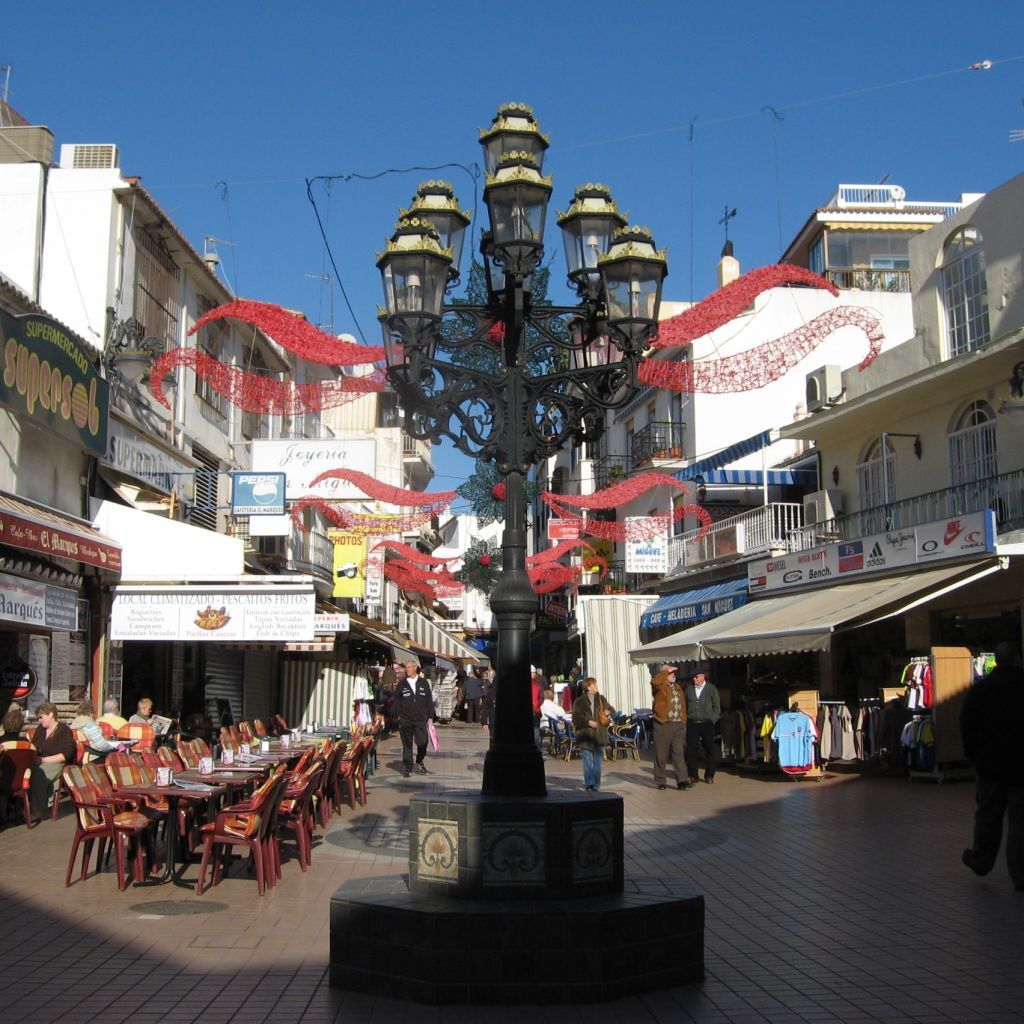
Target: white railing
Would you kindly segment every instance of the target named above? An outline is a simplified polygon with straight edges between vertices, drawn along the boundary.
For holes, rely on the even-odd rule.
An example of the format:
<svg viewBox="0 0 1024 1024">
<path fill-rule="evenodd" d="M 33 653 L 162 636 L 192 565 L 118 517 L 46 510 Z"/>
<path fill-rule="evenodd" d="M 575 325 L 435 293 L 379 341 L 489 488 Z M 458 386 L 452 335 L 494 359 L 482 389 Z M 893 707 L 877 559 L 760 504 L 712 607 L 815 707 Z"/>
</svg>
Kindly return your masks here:
<svg viewBox="0 0 1024 1024">
<path fill-rule="evenodd" d="M 785 549 L 787 534 L 803 525 L 803 505 L 794 503 L 772 503 L 714 523 L 706 534 L 701 537 L 700 530 L 692 530 L 671 538 L 669 546 L 669 564 L 675 571 L 721 559 L 750 555 Z"/>
<path fill-rule="evenodd" d="M 911 212 L 918 210 L 939 210 L 947 218 L 962 209 L 962 203 L 916 201 L 905 200 L 905 191 L 901 186 L 894 184 L 840 184 L 827 205 L 846 208 L 867 207 L 884 207 Z"/>
</svg>

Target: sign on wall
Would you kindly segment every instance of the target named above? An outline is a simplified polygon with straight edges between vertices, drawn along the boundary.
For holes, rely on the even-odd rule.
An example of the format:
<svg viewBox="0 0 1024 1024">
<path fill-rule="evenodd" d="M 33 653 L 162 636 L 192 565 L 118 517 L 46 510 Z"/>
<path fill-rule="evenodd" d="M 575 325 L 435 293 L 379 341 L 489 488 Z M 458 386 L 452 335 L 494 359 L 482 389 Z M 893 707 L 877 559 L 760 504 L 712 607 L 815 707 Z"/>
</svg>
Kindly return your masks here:
<svg viewBox="0 0 1024 1024">
<path fill-rule="evenodd" d="M 748 567 L 748 587 L 751 593 L 783 590 L 820 583 L 833 583 L 869 574 L 939 561 L 991 554 L 995 549 L 995 513 L 990 509 L 910 527 L 902 528 L 752 563 Z"/>
<path fill-rule="evenodd" d="M 75 591 L 0 573 L 0 620 L 34 626 L 42 626 L 57 630 L 73 631 L 78 629 L 78 597 Z"/>
<path fill-rule="evenodd" d="M 116 589 L 111 609 L 110 636 L 112 640 L 140 640 L 242 642 L 256 641 L 271 642 L 302 641 L 312 636 L 314 631 L 315 596 L 312 589 L 303 591 L 267 586 L 257 586 L 226 590 L 208 590 L 194 591 L 177 588 Z"/>
<path fill-rule="evenodd" d="M 376 468 L 375 462 L 376 442 L 371 438 L 360 439 L 257 439 L 252 442 L 252 471 L 260 473 L 277 472 L 285 473 L 287 478 L 286 496 L 289 500 L 311 495 L 333 500 L 367 500 L 365 494 L 350 482 L 337 479 L 325 480 L 313 488 L 311 481 L 326 470 L 347 469 L 373 474 Z"/>
<path fill-rule="evenodd" d="M 631 573 L 656 573 L 663 574 L 668 571 L 668 530 L 642 540 L 627 540 L 625 546 L 625 571 Z M 631 524 L 643 525 L 646 529 L 659 523 L 658 517 L 629 517 L 625 520 L 628 537 Z"/>
<path fill-rule="evenodd" d="M 180 499 L 190 503 L 194 502 L 194 476 L 196 467 L 173 453 L 157 445 L 139 431 L 121 422 L 116 418 L 110 418 L 108 430 L 108 442 L 103 464 L 111 467 L 146 484 L 155 490 L 169 494 L 174 493 Z"/>
<path fill-rule="evenodd" d="M 93 366 L 92 357 L 64 327 L 52 318 L 38 314 L 13 316 L 0 308 L 0 402 L 17 413 L 43 425 L 63 437 L 100 456 L 106 454 L 109 387 Z"/>
<path fill-rule="evenodd" d="M 548 536 L 550 541 L 573 540 L 579 539 L 580 533 L 580 521 L 576 519 L 551 518 L 548 522 Z"/>
<path fill-rule="evenodd" d="M 328 535 L 334 546 L 333 569 L 334 583 L 333 596 L 356 598 L 363 597 L 365 592 L 365 569 L 367 540 L 365 535 L 332 532 Z"/>
<path fill-rule="evenodd" d="M 266 515 L 284 515 L 286 511 L 285 497 L 286 489 L 286 473 L 266 473 L 232 472 L 230 476 L 232 481 L 231 511 L 233 515 L 261 516 Z"/>
</svg>

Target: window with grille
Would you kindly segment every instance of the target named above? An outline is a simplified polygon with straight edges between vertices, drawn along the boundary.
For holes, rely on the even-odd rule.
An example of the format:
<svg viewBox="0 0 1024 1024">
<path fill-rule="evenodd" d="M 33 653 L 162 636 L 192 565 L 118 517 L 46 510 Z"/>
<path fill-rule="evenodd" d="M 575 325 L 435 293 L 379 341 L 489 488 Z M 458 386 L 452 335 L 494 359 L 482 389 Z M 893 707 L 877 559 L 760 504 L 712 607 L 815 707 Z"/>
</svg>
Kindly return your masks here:
<svg viewBox="0 0 1024 1024">
<path fill-rule="evenodd" d="M 954 486 L 994 477 L 998 474 L 998 467 L 995 414 L 986 401 L 976 401 L 971 403 L 958 419 L 956 429 L 948 435 L 948 444 L 951 484 Z"/>
<path fill-rule="evenodd" d="M 197 349 L 218 360 L 222 360 L 227 347 L 229 329 L 227 320 L 219 319 L 204 325 L 196 334 Z M 205 380 L 197 373 L 195 385 L 195 394 L 223 417 L 225 414 L 225 399 Z M 204 296 L 198 296 L 198 310 L 200 319 L 215 307 L 216 303 Z"/>
<path fill-rule="evenodd" d="M 946 244 L 941 271 L 942 298 L 945 315 L 947 342 L 950 357 L 974 350 L 989 340 L 989 325 L 984 252 L 980 233 L 974 227 L 966 226 L 959 229 Z"/>
<path fill-rule="evenodd" d="M 160 338 L 168 348 L 177 347 L 179 339 L 180 303 L 180 272 L 162 240 L 144 227 L 136 231 L 134 315 L 143 324 L 145 335 Z"/>
<path fill-rule="evenodd" d="M 883 459 L 882 438 L 875 440 L 869 448 L 864 460 L 857 468 L 860 508 L 864 510 L 888 504 L 896 499 L 896 458 L 891 443 L 886 440 Z"/>
<path fill-rule="evenodd" d="M 215 456 L 194 445 L 192 455 L 201 466 L 194 471 L 194 481 L 195 503 L 190 512 L 189 520 L 191 524 L 205 529 L 216 531 L 217 525 L 219 490 L 219 462 Z"/>
<path fill-rule="evenodd" d="M 270 413 L 243 412 L 240 421 L 240 429 L 243 439 L 248 440 L 266 438 L 270 437 L 270 425 L 271 417 Z M 250 351 L 247 360 L 247 370 L 253 373 L 266 376 L 268 375 L 266 364 L 258 350 L 253 346 Z"/>
</svg>

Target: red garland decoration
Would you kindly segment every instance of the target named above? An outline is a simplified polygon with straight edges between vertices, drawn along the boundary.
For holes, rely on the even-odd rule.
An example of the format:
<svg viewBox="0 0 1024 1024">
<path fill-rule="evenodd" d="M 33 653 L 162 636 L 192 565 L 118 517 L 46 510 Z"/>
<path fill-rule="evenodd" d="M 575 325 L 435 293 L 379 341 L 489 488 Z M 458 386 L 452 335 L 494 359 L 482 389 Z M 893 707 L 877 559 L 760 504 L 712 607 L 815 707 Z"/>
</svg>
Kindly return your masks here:
<svg viewBox="0 0 1024 1024">
<path fill-rule="evenodd" d="M 368 496 L 388 504 L 403 506 L 417 506 L 439 510 L 449 505 L 456 495 L 456 491 L 430 493 L 407 490 L 382 483 L 371 476 L 354 470 L 332 469 L 317 475 L 311 482 L 310 486 L 314 486 L 326 480 L 337 479 L 348 481 L 363 491 Z"/>
<path fill-rule="evenodd" d="M 296 499 L 290 510 L 290 515 L 297 528 L 305 533 L 308 529 L 303 522 L 302 512 L 307 508 L 314 508 L 321 512 L 329 522 L 340 529 L 353 533 L 385 537 L 392 534 L 414 530 L 430 522 L 437 511 L 428 509 L 399 516 L 354 513 L 322 497 L 310 495 Z"/>
<path fill-rule="evenodd" d="M 445 559 L 423 553 L 404 543 L 392 540 L 384 540 L 377 542 L 370 550 L 374 552 L 383 549 L 392 550 L 402 555 L 411 562 L 426 566 L 444 565 L 448 562 L 455 560 L 456 557 Z"/>
<path fill-rule="evenodd" d="M 343 341 L 322 332 L 299 315 L 278 305 L 248 300 L 236 300 L 210 310 L 200 318 L 188 333 L 192 335 L 209 322 L 228 317 L 255 325 L 285 349 L 306 360 L 324 365 L 341 366 L 368 364 L 385 360 L 384 346 L 366 346 L 353 342 Z"/>
<path fill-rule="evenodd" d="M 484 567 L 490 566 L 492 560 L 490 555 L 481 555 L 478 560 L 478 564 Z"/>
<path fill-rule="evenodd" d="M 578 540 L 565 540 L 548 549 L 526 558 L 526 566 L 535 566 L 543 564 L 549 561 L 554 561 L 578 547 L 582 547 L 591 553 L 596 553 L 592 545 L 585 541 L 577 539 Z"/>
<path fill-rule="evenodd" d="M 831 334 L 843 327 L 852 326 L 860 328 L 868 339 L 869 349 L 858 368 L 862 370 L 872 363 L 879 353 L 884 339 L 881 321 L 864 308 L 843 306 L 821 314 L 806 324 L 778 338 L 736 355 L 694 363 L 686 361 L 647 359 L 638 367 L 638 379 L 646 384 L 682 393 L 720 394 L 755 390 L 777 380 L 803 359 Z"/>
<path fill-rule="evenodd" d="M 689 309 L 659 324 L 657 337 L 650 347 L 660 349 L 681 345 L 710 333 L 730 321 L 746 309 L 757 295 L 774 287 L 791 284 L 803 284 L 827 290 L 838 298 L 838 289 L 823 277 L 807 269 L 791 265 L 770 265 L 755 269 L 719 289 Z"/>
<path fill-rule="evenodd" d="M 198 349 L 184 348 L 170 350 L 154 360 L 150 378 L 150 390 L 155 399 L 167 408 L 171 406 L 163 391 L 163 380 L 178 366 L 187 366 L 228 401 L 245 412 L 263 414 L 296 415 L 309 411 L 313 412 L 345 404 L 363 395 L 383 390 L 388 382 L 381 369 L 363 377 L 345 377 L 336 381 L 299 383 L 279 380 L 226 365 Z"/>
<path fill-rule="evenodd" d="M 689 494 L 689 488 L 685 483 L 664 473 L 649 472 L 623 481 L 595 492 L 590 495 L 562 495 L 551 492 L 542 492 L 541 498 L 554 511 L 564 518 L 579 518 L 577 514 L 570 511 L 565 507 L 591 509 L 606 509 L 618 507 L 646 492 L 658 486 L 668 486 Z"/>
<path fill-rule="evenodd" d="M 498 482 L 491 489 L 491 494 L 493 498 L 498 501 L 505 501 L 507 488 L 505 482 Z"/>
</svg>

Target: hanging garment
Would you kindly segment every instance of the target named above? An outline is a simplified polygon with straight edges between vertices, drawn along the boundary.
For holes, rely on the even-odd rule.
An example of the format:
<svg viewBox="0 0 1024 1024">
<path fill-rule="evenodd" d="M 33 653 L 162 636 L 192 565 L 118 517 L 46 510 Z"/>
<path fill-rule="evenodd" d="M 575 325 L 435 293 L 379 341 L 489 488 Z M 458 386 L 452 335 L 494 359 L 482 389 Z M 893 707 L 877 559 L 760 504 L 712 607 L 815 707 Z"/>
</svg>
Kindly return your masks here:
<svg viewBox="0 0 1024 1024">
<path fill-rule="evenodd" d="M 762 760 L 769 763 L 772 759 L 772 745 L 771 740 L 773 736 L 774 722 L 770 714 L 765 714 L 761 726 L 759 734 L 762 742 Z"/>
<path fill-rule="evenodd" d="M 852 715 L 848 707 L 844 705 L 836 709 L 839 717 L 842 737 L 840 758 L 845 761 L 853 761 L 857 759 L 857 755 L 854 740 L 854 735 Z"/>
<path fill-rule="evenodd" d="M 831 733 L 831 750 L 833 759 L 840 759 L 843 757 L 842 750 L 843 742 L 842 735 L 842 720 L 839 714 L 837 707 L 830 707 Z"/>
<path fill-rule="evenodd" d="M 813 745 L 815 737 L 815 725 L 809 715 L 799 710 L 780 713 L 774 725 L 770 738 L 778 743 L 778 760 L 781 768 L 792 773 L 805 772 L 814 767 Z"/>
<path fill-rule="evenodd" d="M 819 745 L 820 755 L 823 761 L 829 760 L 832 756 L 831 727 L 831 708 L 822 705 L 819 710 L 818 733 L 820 737 Z"/>
</svg>

